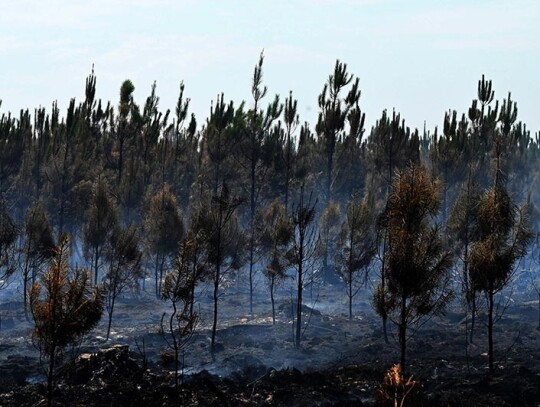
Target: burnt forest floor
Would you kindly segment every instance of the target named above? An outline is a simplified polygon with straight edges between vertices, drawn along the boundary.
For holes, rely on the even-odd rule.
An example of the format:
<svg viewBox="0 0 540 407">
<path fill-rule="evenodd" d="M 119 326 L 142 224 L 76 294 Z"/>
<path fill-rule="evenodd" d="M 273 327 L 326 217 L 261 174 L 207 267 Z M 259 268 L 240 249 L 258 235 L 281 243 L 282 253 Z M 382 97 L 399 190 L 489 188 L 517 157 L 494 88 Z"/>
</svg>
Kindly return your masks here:
<svg viewBox="0 0 540 407">
<path fill-rule="evenodd" d="M 162 315 L 170 312 L 167 304 L 146 293 L 122 297 L 115 311 L 111 339 L 105 341 L 106 313 L 99 326 L 74 347 L 66 350 L 63 365 L 56 370 L 55 406 L 151 406 L 172 405 L 197 406 L 375 406 L 378 390 L 386 370 L 400 360 L 395 327 L 389 322 L 389 345 L 384 342 L 380 318 L 371 309 L 369 291 L 361 291 L 356 300 L 353 319 L 349 321 L 343 287 L 335 285 L 306 291 L 304 320 L 307 324 L 300 350 L 294 348 L 289 287 L 282 287 L 278 295 L 276 324 L 272 325 L 270 302 L 264 296 L 264 287 L 259 287 L 253 314 L 248 312 L 249 297 L 246 288 L 234 286 L 227 288 L 221 298 L 217 338 L 217 350 L 213 357 L 210 351 L 211 306 L 210 293 L 203 287 L 198 294 L 199 325 L 181 358 L 184 363 L 179 392 L 175 390 L 171 353 L 160 330 Z M 514 296 L 513 301 L 495 327 L 496 372 L 489 376 L 487 368 L 487 342 L 485 320 L 481 313 L 477 321 L 474 343 L 466 346 L 464 313 L 457 303 L 451 306 L 445 316 L 431 318 L 414 333 L 408 343 L 408 372 L 422 385 L 414 406 L 540 406 L 540 333 L 538 329 L 538 303 L 527 296 Z M 45 392 L 45 364 L 31 338 L 32 324 L 26 320 L 16 289 L 0 291 L 0 406 L 24 406 L 43 405 Z"/>
</svg>

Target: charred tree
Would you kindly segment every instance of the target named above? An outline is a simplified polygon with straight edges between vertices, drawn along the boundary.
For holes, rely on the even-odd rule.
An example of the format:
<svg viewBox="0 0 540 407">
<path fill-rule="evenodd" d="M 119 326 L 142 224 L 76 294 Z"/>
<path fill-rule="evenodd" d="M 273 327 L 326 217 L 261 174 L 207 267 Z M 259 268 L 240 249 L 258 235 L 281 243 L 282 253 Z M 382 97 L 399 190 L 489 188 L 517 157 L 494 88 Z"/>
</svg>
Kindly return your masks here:
<svg viewBox="0 0 540 407">
<path fill-rule="evenodd" d="M 93 282 L 97 285 L 99 281 L 99 269 L 104 256 L 107 245 L 118 223 L 118 216 L 116 207 L 110 195 L 109 189 L 105 181 L 99 177 L 94 186 L 90 203 L 86 216 L 86 222 L 83 229 L 85 257 L 91 262 L 91 267 L 93 271 Z"/>
<path fill-rule="evenodd" d="M 167 184 L 151 199 L 150 207 L 146 217 L 144 225 L 146 234 L 147 248 L 154 261 L 155 294 L 157 298 L 160 298 L 162 289 L 161 288 L 165 267 L 170 260 L 176 255 L 182 238 L 184 234 L 184 226 L 182 216 L 175 197 L 173 196 Z"/>
<path fill-rule="evenodd" d="M 316 243 L 316 239 L 315 210 L 317 202 L 313 200 L 312 193 L 306 201 L 304 191 L 302 186 L 298 203 L 293 206 L 290 218 L 293 231 L 293 236 L 291 246 L 288 252 L 289 263 L 296 269 L 296 280 L 297 287 L 295 333 L 295 345 L 299 349 L 303 333 L 302 317 L 303 305 L 303 296 L 304 282 L 307 273 L 311 271 L 311 267 L 314 260 L 314 247 Z"/>
<path fill-rule="evenodd" d="M 297 100 L 293 98 L 292 91 L 291 91 L 288 98 L 285 99 L 284 110 L 284 121 L 286 129 L 285 137 L 285 152 L 284 156 L 285 166 L 284 204 L 286 210 L 288 210 L 291 184 L 295 180 L 293 167 L 294 151 L 294 143 L 293 136 L 299 123 L 299 116 L 297 113 Z"/>
<path fill-rule="evenodd" d="M 349 319 L 353 319 L 352 304 L 353 300 L 361 286 L 362 281 L 365 286 L 368 277 L 367 270 L 377 251 L 375 228 L 375 220 L 373 208 L 368 195 L 361 200 L 357 195 L 353 195 L 347 206 L 346 217 L 342 224 L 337 245 L 336 260 L 336 270 L 338 274 L 347 287 L 347 295 L 349 304 Z M 358 274 L 364 269 L 364 275 L 361 282 L 358 278 Z"/>
<path fill-rule="evenodd" d="M 292 238 L 293 229 L 285 207 L 279 200 L 275 200 L 266 208 L 263 219 L 264 225 L 264 231 L 261 240 L 262 251 L 266 253 L 265 258 L 266 267 L 263 272 L 268 281 L 272 310 L 272 320 L 274 325 L 276 320 L 275 315 L 275 286 L 285 279 L 288 264 L 287 259 L 285 254 Z"/>
<path fill-rule="evenodd" d="M 214 195 L 218 195 L 219 186 L 224 182 L 228 182 L 227 168 L 224 168 L 226 161 L 230 154 L 235 143 L 232 129 L 235 123 L 235 117 L 243 117 L 242 105 L 236 115 L 234 105 L 232 101 L 226 105 L 224 101 L 224 94 L 219 94 L 215 106 L 211 106 L 211 111 L 203 137 L 203 141 L 206 152 L 205 162 L 207 169 L 210 173 L 208 182 Z"/>
<path fill-rule="evenodd" d="M 170 302 L 172 308 L 167 327 L 162 325 L 163 332 L 167 331 L 169 335 L 165 339 L 170 349 L 174 352 L 175 360 L 175 394 L 176 404 L 179 404 L 178 396 L 180 361 L 180 352 L 184 349 L 194 332 L 198 319 L 198 315 L 192 311 L 191 306 L 193 302 L 193 298 L 194 288 L 200 276 L 192 272 L 194 266 L 192 263 L 195 257 L 196 243 L 188 235 L 182 242 L 172 270 L 165 277 L 162 293 L 162 300 Z"/>
<path fill-rule="evenodd" d="M 416 323 L 424 317 L 441 312 L 451 297 L 449 286 L 448 270 L 451 265 L 452 257 L 450 253 L 445 251 L 438 227 L 430 225 L 439 210 L 440 202 L 439 191 L 440 187 L 439 182 L 432 180 L 425 168 L 411 164 L 408 168 L 398 173 L 392 185 L 383 218 L 383 224 L 388 234 L 388 248 L 385 254 L 387 265 L 387 288 L 383 292 L 386 309 L 390 319 L 398 326 L 401 355 L 401 367 L 406 370 L 407 328 Z"/>
<path fill-rule="evenodd" d="M 126 149 L 135 137 L 141 125 L 141 117 L 139 108 L 134 101 L 133 94 L 135 87 L 130 80 L 125 80 L 122 84 L 120 90 L 120 98 L 118 108 L 118 118 L 115 131 L 117 158 L 116 168 L 117 170 L 117 181 L 121 184 L 124 175 L 125 159 Z"/>
<path fill-rule="evenodd" d="M 255 267 L 258 242 L 256 216 L 260 203 L 260 195 L 268 172 L 268 168 L 263 160 L 263 152 L 264 141 L 272 124 L 281 114 L 283 107 L 280 103 L 277 95 L 267 108 L 266 112 L 260 109 L 260 105 L 267 92 L 267 87 L 262 85 L 263 73 L 262 69 L 264 57 L 262 53 L 254 70 L 251 92 L 253 99 L 253 107 L 248 113 L 248 127 L 245 132 L 246 136 L 240 145 L 246 161 L 246 168 L 248 176 L 249 218 L 248 254 L 249 258 L 249 303 L 250 313 L 253 313 L 253 296 Z"/>
<path fill-rule="evenodd" d="M 127 228 L 116 227 L 109 239 L 106 256 L 108 264 L 108 269 L 103 279 L 103 288 L 105 299 L 105 307 L 108 315 L 108 319 L 106 339 L 108 340 L 110 335 L 114 311 L 117 299 L 127 288 L 136 289 L 138 281 L 143 275 L 141 264 L 142 253 L 139 247 L 139 238 L 136 227 L 132 226 Z"/>
<path fill-rule="evenodd" d="M 470 269 L 470 254 L 473 243 L 476 239 L 476 228 L 478 205 L 481 195 L 477 184 L 474 180 L 473 175 L 474 168 L 470 165 L 467 180 L 463 183 L 455 204 L 450 214 L 447 227 L 450 237 L 454 243 L 451 248 L 453 249 L 454 253 L 460 261 L 462 267 L 461 274 L 461 291 L 465 300 L 466 316 L 470 313 L 471 317 L 471 323 L 469 333 L 466 323 L 466 338 L 467 342 L 473 342 L 475 325 L 477 310 L 477 294 L 472 285 Z"/>
<path fill-rule="evenodd" d="M 497 185 L 489 189 L 483 194 L 479 203 L 478 214 L 478 224 L 479 238 L 472 246 L 470 256 L 470 270 L 473 290 L 484 293 L 488 302 L 488 360 L 490 372 L 494 372 L 494 353 L 493 332 L 495 313 L 495 295 L 505 288 L 511 279 L 514 265 L 517 260 L 525 255 L 532 235 L 529 229 L 524 211 L 517 208 L 512 202 L 505 188 L 501 185 Z"/>
<path fill-rule="evenodd" d="M 334 259 L 336 251 L 336 246 L 338 238 L 341 210 L 340 205 L 334 202 L 330 202 L 324 209 L 319 219 L 319 236 L 316 245 L 316 254 L 319 259 L 320 257 L 323 273 L 323 280 L 327 283 L 331 275 L 335 275 Z"/>
<path fill-rule="evenodd" d="M 55 254 L 56 245 L 52 229 L 50 225 L 46 214 L 43 208 L 39 203 L 29 209 L 25 219 L 24 234 L 25 240 L 22 248 L 22 252 L 24 260 L 21 263 L 22 270 L 23 292 L 25 312 L 27 319 L 29 283 L 30 287 L 37 281 L 37 277 L 43 267 Z"/>
<path fill-rule="evenodd" d="M 319 110 L 320 110 L 316 127 L 316 131 L 319 138 L 323 143 L 325 167 L 325 183 L 324 188 L 325 206 L 329 207 L 333 200 L 333 188 L 335 173 L 335 155 L 337 146 L 340 141 L 347 119 L 358 117 L 359 121 L 352 119 L 356 123 L 350 122 L 354 126 L 359 123 L 363 123 L 363 115 L 360 111 L 358 103 L 360 98 L 359 79 L 356 79 L 345 96 L 342 94 L 355 77 L 347 72 L 347 65 L 338 60 L 335 65 L 333 74 L 330 75 L 318 99 Z M 323 253 L 324 274 L 326 278 L 332 271 L 333 256 L 327 245 Z M 353 116 L 349 114 L 354 111 Z"/>
<path fill-rule="evenodd" d="M 209 201 L 203 202 L 192 227 L 198 231 L 205 242 L 205 250 L 209 266 L 211 270 L 213 285 L 213 317 L 211 341 L 211 350 L 214 355 L 215 349 L 218 318 L 219 289 L 227 272 L 233 269 L 239 269 L 243 261 L 243 236 L 238 226 L 236 210 L 242 204 L 243 200 L 237 197 L 231 196 L 228 186 L 224 183 L 221 187 L 218 195 L 214 195 Z"/>
<path fill-rule="evenodd" d="M 498 128 L 490 127 L 485 134 L 490 139 L 495 170 L 493 185 L 485 191 L 480 200 L 478 207 L 477 223 L 478 237 L 471 248 L 470 261 L 470 267 L 472 286 L 475 291 L 484 293 L 488 302 L 488 360 L 490 373 L 494 373 L 494 351 L 493 334 L 495 305 L 494 296 L 506 287 L 510 281 L 513 273 L 515 262 L 526 255 L 528 246 L 533 236 L 529 226 L 526 207 L 517 207 L 513 202 L 506 188 L 506 178 L 503 169 L 504 156 L 514 135 L 513 126 L 517 117 L 517 107 L 509 95 L 503 102 L 497 121 Z M 488 95 L 480 99 L 493 99 L 493 92 L 491 88 L 491 81 L 485 81 L 483 76 L 479 84 L 479 96 Z M 491 116 L 497 116 L 497 104 L 494 110 L 489 111 Z"/>
<path fill-rule="evenodd" d="M 55 256 L 49 269 L 42 277 L 40 282 L 34 284 L 30 293 L 30 305 L 35 326 L 33 333 L 33 338 L 39 346 L 41 352 L 48 357 L 47 392 L 47 405 L 51 407 L 52 401 L 54 378 L 54 370 L 64 349 L 96 326 L 102 316 L 103 304 L 101 293 L 97 289 L 91 290 L 90 272 L 77 270 L 71 274 L 67 264 L 68 258 L 68 239 L 63 237 L 60 244 L 56 250 Z"/>
<path fill-rule="evenodd" d="M 316 128 L 316 132 L 324 142 L 324 149 L 326 165 L 325 178 L 325 199 L 327 204 L 331 202 L 332 198 L 332 189 L 335 163 L 334 162 L 334 157 L 340 133 L 344 128 L 349 111 L 354 108 L 357 108 L 360 96 L 359 79 L 357 78 L 349 90 L 346 96 L 342 98 L 342 93 L 351 82 L 354 76 L 347 72 L 347 65 L 338 60 L 335 65 L 333 74 L 330 75 L 318 99 L 318 103 L 320 111 Z"/>
</svg>

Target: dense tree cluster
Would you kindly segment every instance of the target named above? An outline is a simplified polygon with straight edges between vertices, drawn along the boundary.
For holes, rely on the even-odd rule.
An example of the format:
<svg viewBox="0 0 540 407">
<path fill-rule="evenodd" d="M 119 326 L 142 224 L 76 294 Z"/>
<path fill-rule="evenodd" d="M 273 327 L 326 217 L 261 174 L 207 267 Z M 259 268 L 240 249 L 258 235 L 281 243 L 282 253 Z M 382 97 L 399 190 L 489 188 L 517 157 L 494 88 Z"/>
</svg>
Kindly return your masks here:
<svg viewBox="0 0 540 407">
<path fill-rule="evenodd" d="M 64 277 L 67 259 L 57 260 L 56 241 L 70 234 L 70 264 L 89 267 L 84 282 L 102 286 L 110 329 L 116 297 L 128 289 L 151 289 L 144 284 L 150 278 L 155 296 L 170 301 L 175 310 L 169 324 L 172 348 L 177 352 L 197 320 L 193 307 L 195 287 L 202 279 L 213 285 L 214 313 L 211 348 L 215 343 L 220 293 L 226 282 L 246 274 L 250 292 L 245 305 L 253 312 L 254 281 L 259 274 L 268 280 L 274 318 L 275 285 L 288 276 L 296 278 L 295 343 L 300 346 L 303 331 L 302 300 L 303 287 L 321 271 L 323 282 L 338 277 L 345 283 L 351 319 L 353 299 L 364 281 L 375 281 L 373 305 L 384 321 L 394 321 L 399 330 L 404 368 L 407 326 L 442 309 L 454 295 L 466 298 L 468 312 L 474 319 L 480 294 L 486 294 L 490 316 L 490 366 L 493 370 L 492 317 L 494 296 L 509 283 L 517 260 L 525 255 L 532 236 L 530 208 L 518 207 L 516 202 L 536 200 L 537 165 L 540 143 L 517 118 L 517 107 L 510 94 L 501 102 L 496 101 L 491 82 L 483 77 L 469 111 L 460 115 L 455 111 L 445 112 L 443 128 L 428 132 L 409 128 L 398 112 L 384 112 L 369 131 L 365 131 L 365 114 L 361 111 L 360 82 L 338 60 L 318 99 L 319 118 L 313 129 L 300 119 L 292 92 L 283 100 L 278 96 L 266 100 L 262 54 L 254 70 L 250 102 L 228 102 L 222 93 L 212 102 L 208 118 L 196 122 L 182 82 L 175 110 L 161 110 L 155 82 L 143 106 L 136 104 L 134 84 L 128 80 L 121 84 L 117 106 L 96 99 L 96 77 L 93 71 L 86 80 L 85 100 L 72 99 L 63 115 L 55 102 L 50 109 L 21 110 L 17 115 L 3 112 L 0 117 L 0 282 L 12 277 L 23 283 L 25 308 L 29 291 L 32 312 L 37 313 L 38 286 L 30 287 L 58 268 Z M 462 271 L 458 280 L 452 280 L 448 270 L 453 264 Z M 187 332 L 181 338 L 173 328 L 178 325 Z"/>
</svg>

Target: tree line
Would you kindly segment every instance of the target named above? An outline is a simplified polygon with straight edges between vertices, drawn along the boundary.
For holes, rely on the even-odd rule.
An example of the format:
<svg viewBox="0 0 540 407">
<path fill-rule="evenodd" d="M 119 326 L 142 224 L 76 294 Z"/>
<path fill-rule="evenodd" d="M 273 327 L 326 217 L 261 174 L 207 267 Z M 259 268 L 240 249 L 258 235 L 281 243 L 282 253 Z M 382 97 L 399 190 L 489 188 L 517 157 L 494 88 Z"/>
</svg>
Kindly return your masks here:
<svg viewBox="0 0 540 407">
<path fill-rule="evenodd" d="M 496 100 L 491 81 L 481 77 L 476 96 L 467 112 L 446 111 L 443 128 L 423 132 L 409 128 L 398 112 L 384 112 L 368 132 L 360 102 L 360 81 L 338 60 L 318 98 L 318 119 L 313 128 L 299 117 L 295 95 L 267 97 L 268 90 L 263 81 L 263 57 L 262 53 L 253 72 L 250 101 L 237 104 L 219 93 L 202 125 L 189 112 L 190 101 L 181 82 L 175 110 L 161 111 L 155 82 L 143 106 L 136 104 L 131 80 L 122 82 L 117 106 L 96 99 L 96 76 L 93 71 L 86 80 L 84 101 L 71 100 L 64 116 L 54 102 L 50 111 L 43 107 L 0 115 L 0 268 L 4 284 L 10 277 L 22 281 L 25 310 L 39 319 L 48 314 L 36 305 L 52 299 L 43 294 L 53 278 L 59 290 L 72 274 L 80 287 L 97 287 L 98 303 L 107 311 L 109 336 L 117 297 L 127 290 L 146 290 L 170 302 L 174 311 L 169 322 L 172 349 L 178 350 L 196 323 L 195 288 L 202 281 L 213 286 L 212 350 L 216 342 L 220 293 L 226 280 L 245 277 L 250 290 L 245 306 L 253 313 L 255 282 L 259 275 L 267 279 L 275 322 L 275 287 L 288 275 L 295 275 L 295 345 L 300 346 L 303 333 L 303 289 L 316 273 L 325 283 L 338 276 L 346 288 L 349 317 L 353 318 L 353 301 L 363 283 L 376 281 L 372 302 L 383 323 L 385 339 L 387 320 L 398 326 L 402 368 L 406 366 L 407 329 L 429 315 L 442 312 L 452 298 L 462 298 L 471 323 L 469 331 L 471 341 L 480 298 L 487 300 L 489 367 L 493 370 L 493 344 L 494 298 L 511 281 L 517 261 L 526 255 L 534 234 L 539 134 L 532 137 L 526 125 L 517 120 L 517 106 L 510 93 L 502 101 Z M 95 326 L 94 312 L 88 322 L 78 321 L 85 327 Z M 52 357 L 60 342 L 46 348 Z"/>
</svg>

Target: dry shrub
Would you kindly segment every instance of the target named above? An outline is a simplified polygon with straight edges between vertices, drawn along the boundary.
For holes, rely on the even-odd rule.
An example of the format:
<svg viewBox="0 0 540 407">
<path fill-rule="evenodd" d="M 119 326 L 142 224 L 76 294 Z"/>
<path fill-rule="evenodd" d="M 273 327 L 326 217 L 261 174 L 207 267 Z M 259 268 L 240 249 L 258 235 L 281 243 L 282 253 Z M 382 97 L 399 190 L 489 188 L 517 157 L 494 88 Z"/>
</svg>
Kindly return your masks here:
<svg viewBox="0 0 540 407">
<path fill-rule="evenodd" d="M 377 394 L 377 406 L 394 407 L 418 406 L 422 405 L 421 398 L 421 386 L 419 381 L 413 380 L 412 376 L 407 379 L 404 377 L 400 364 L 394 364 L 386 373 Z"/>
</svg>

